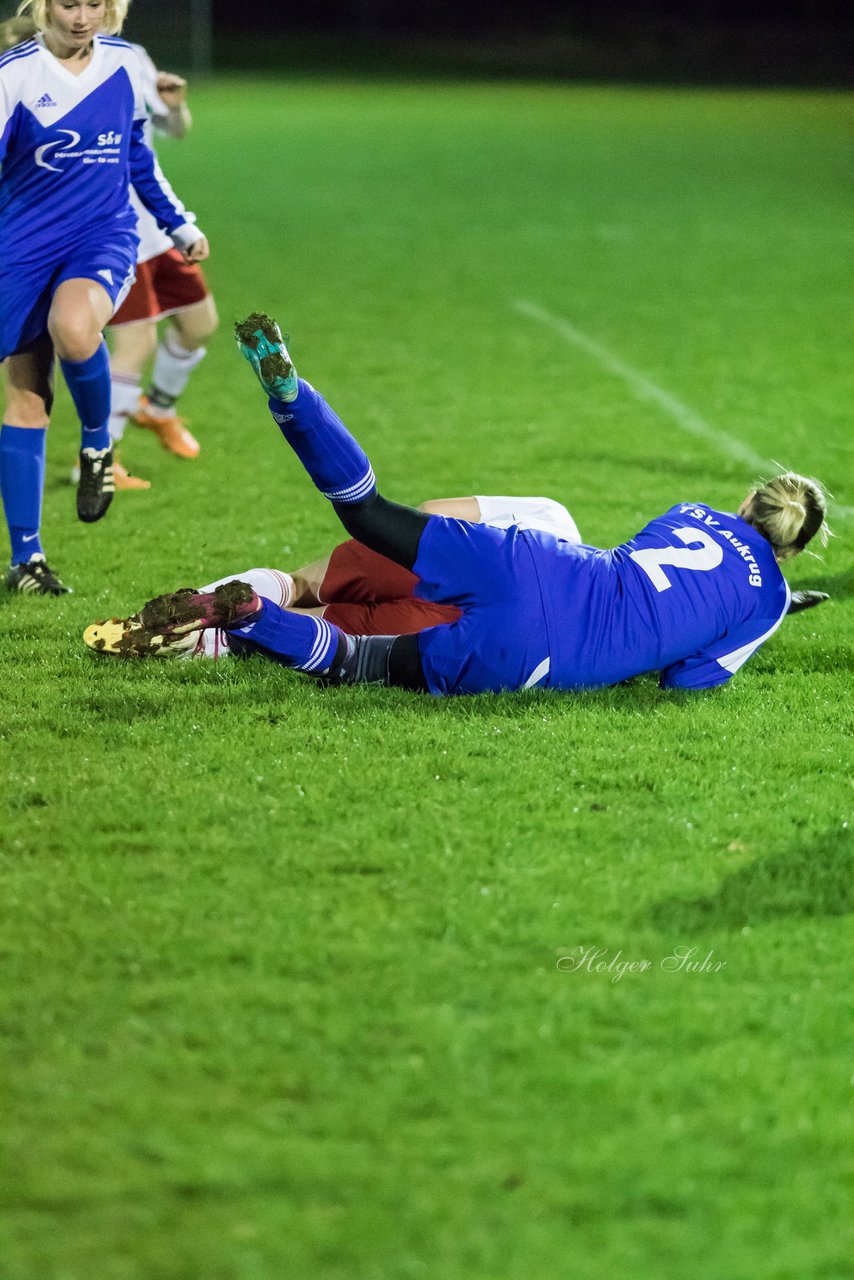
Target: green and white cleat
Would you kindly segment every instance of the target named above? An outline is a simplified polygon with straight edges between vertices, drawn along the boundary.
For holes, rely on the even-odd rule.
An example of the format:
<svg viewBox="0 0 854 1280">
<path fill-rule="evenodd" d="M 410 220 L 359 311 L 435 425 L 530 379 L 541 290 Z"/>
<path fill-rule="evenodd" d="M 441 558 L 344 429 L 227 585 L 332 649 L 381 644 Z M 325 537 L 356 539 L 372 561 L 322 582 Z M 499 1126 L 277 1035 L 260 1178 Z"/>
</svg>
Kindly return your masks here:
<svg viewBox="0 0 854 1280">
<path fill-rule="evenodd" d="M 235 323 L 235 335 L 240 352 L 251 365 L 267 395 L 285 402 L 296 400 L 299 390 L 297 373 L 291 360 L 278 324 L 264 313 L 252 313 L 245 320 Z"/>
</svg>

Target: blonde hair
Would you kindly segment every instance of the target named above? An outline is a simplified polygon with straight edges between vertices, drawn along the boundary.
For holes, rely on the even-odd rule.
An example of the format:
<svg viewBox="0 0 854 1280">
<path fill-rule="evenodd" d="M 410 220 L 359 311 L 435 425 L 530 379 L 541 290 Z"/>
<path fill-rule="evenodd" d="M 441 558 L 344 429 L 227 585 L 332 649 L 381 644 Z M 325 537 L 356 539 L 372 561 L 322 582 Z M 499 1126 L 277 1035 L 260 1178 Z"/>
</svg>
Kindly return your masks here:
<svg viewBox="0 0 854 1280">
<path fill-rule="evenodd" d="M 34 21 L 28 15 L 19 17 L 13 17 L 0 24 L 0 53 L 7 51 L 22 42 L 32 37 L 37 31 Z"/>
<path fill-rule="evenodd" d="M 103 34 L 114 35 L 120 34 L 131 0 L 105 0 L 105 17 L 101 30 Z M 36 30 L 43 31 L 50 25 L 49 13 L 51 0 L 22 0 L 16 12 L 19 17 L 30 17 Z"/>
<path fill-rule="evenodd" d="M 766 482 L 760 482 L 752 497 L 746 518 L 771 544 L 778 560 L 784 560 L 800 552 L 817 533 L 822 545 L 826 545 L 829 531 L 825 522 L 827 506 L 825 492 L 820 482 L 793 472 L 786 472 Z"/>
</svg>

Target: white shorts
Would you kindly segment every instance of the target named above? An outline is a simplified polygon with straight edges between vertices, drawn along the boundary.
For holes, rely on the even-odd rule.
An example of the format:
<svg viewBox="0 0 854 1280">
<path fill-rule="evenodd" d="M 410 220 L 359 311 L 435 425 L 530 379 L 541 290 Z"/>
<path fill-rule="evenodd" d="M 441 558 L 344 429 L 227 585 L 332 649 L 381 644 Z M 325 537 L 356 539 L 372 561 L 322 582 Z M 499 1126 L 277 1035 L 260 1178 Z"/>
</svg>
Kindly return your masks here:
<svg viewBox="0 0 854 1280">
<path fill-rule="evenodd" d="M 504 496 L 475 496 L 480 510 L 482 522 L 497 528 L 506 529 L 514 525 L 527 529 L 534 529 L 549 533 L 559 539 L 580 545 L 582 540 L 576 524 L 568 511 L 562 504 L 544 497 L 532 497 L 524 498 Z"/>
</svg>

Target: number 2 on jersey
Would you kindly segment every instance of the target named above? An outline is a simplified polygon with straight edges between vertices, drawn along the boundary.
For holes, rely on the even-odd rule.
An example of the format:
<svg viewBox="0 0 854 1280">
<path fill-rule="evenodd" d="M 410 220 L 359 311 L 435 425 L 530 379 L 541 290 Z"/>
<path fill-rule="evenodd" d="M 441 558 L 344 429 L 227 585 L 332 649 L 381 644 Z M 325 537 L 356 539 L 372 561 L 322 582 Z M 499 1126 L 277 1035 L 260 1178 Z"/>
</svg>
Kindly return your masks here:
<svg viewBox="0 0 854 1280">
<path fill-rule="evenodd" d="M 658 592 L 663 592 L 673 585 L 664 570 L 664 566 L 695 571 L 708 571 L 718 566 L 723 558 L 723 549 L 720 543 L 705 531 L 688 527 L 673 529 L 673 535 L 688 545 L 684 548 L 651 548 L 632 551 L 630 556 L 648 576 Z"/>
</svg>

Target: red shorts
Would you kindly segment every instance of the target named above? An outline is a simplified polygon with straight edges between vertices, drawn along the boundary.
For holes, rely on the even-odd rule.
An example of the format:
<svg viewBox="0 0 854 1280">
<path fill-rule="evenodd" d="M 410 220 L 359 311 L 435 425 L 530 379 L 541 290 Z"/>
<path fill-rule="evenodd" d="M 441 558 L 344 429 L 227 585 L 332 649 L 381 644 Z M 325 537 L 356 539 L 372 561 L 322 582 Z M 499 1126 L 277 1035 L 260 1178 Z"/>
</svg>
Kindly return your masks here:
<svg viewBox="0 0 854 1280">
<path fill-rule="evenodd" d="M 352 539 L 334 548 L 320 591 L 321 602 L 328 604 L 323 617 L 349 634 L 390 635 L 417 633 L 427 628 L 455 621 L 461 616 L 461 610 L 455 606 L 434 603 L 416 598 L 414 592 L 418 580 L 414 574 Z"/>
<path fill-rule="evenodd" d="M 110 322 L 111 327 L 148 321 L 154 321 L 197 304 L 210 295 L 204 275 L 199 265 L 186 263 L 178 250 L 173 248 L 143 263 L 136 264 L 136 281 L 125 300 Z"/>
</svg>

